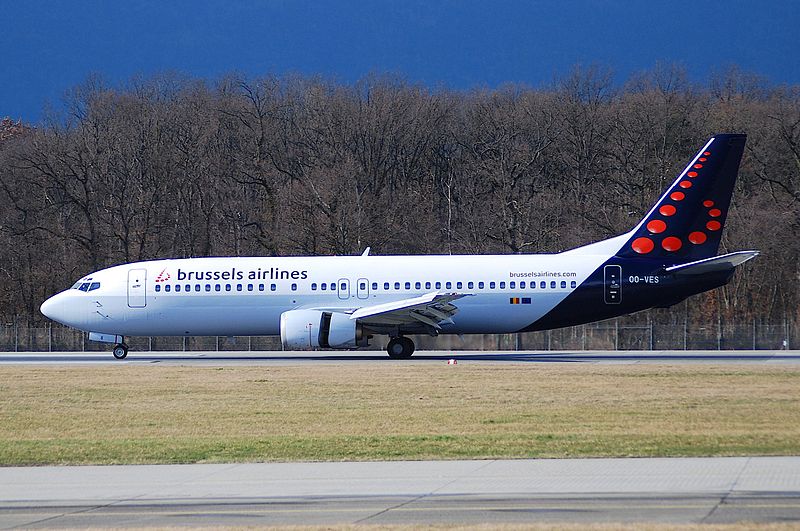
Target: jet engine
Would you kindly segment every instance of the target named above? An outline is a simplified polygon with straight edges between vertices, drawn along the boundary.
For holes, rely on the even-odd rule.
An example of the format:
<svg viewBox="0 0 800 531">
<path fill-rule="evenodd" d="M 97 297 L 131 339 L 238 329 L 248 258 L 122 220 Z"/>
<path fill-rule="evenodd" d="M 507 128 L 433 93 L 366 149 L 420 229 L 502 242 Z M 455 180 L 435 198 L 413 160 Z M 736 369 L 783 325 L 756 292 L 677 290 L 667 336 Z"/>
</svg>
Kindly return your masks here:
<svg viewBox="0 0 800 531">
<path fill-rule="evenodd" d="M 310 350 L 318 348 L 353 348 L 368 345 L 368 337 L 363 331 L 361 324 L 355 320 L 351 320 L 348 315 L 342 313 L 314 310 L 291 310 L 281 314 L 280 323 L 280 332 L 282 344 L 285 350 Z"/>
</svg>

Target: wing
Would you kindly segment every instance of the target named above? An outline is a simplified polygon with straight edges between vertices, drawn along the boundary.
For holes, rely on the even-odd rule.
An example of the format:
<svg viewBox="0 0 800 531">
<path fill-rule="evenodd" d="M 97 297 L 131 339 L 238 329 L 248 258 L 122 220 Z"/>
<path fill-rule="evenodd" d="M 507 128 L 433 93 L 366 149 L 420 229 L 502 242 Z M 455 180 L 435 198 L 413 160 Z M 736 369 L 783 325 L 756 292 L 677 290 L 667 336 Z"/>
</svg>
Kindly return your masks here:
<svg viewBox="0 0 800 531">
<path fill-rule="evenodd" d="M 350 314 L 350 319 L 359 321 L 366 326 L 375 329 L 383 329 L 388 328 L 412 331 L 421 329 L 435 334 L 441 329 L 441 325 L 446 323 L 458 312 L 458 308 L 450 302 L 469 295 L 464 293 L 446 293 L 432 292 L 421 296 L 382 304 L 359 308 Z"/>
</svg>

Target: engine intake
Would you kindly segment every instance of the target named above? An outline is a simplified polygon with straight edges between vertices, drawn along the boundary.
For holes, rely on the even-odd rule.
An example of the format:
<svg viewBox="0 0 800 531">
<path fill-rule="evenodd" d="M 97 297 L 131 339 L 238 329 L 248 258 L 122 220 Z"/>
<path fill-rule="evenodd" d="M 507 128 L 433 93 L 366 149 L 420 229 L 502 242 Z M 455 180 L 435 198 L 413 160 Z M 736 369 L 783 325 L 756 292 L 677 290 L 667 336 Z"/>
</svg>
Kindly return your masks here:
<svg viewBox="0 0 800 531">
<path fill-rule="evenodd" d="M 280 332 L 282 344 L 285 350 L 310 350 L 320 348 L 354 348 L 368 345 L 368 338 L 364 333 L 361 324 L 355 320 L 351 320 L 348 315 L 342 313 L 313 310 L 291 310 L 281 314 L 280 325 Z"/>
</svg>

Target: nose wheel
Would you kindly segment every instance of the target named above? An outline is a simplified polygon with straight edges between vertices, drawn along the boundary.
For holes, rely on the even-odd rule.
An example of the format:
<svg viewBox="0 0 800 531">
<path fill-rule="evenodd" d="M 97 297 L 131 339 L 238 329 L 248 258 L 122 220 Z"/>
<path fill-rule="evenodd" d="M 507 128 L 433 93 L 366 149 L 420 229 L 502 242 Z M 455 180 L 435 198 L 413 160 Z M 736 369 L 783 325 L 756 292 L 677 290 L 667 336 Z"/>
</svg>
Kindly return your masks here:
<svg viewBox="0 0 800 531">
<path fill-rule="evenodd" d="M 409 338 L 403 336 L 392 338 L 387 345 L 387 352 L 390 358 L 395 359 L 406 359 L 411 357 L 415 349 L 413 341 Z"/>
<path fill-rule="evenodd" d="M 124 343 L 120 343 L 115 345 L 112 351 L 113 356 L 117 359 L 123 359 L 127 356 L 128 352 L 128 346 Z"/>
</svg>

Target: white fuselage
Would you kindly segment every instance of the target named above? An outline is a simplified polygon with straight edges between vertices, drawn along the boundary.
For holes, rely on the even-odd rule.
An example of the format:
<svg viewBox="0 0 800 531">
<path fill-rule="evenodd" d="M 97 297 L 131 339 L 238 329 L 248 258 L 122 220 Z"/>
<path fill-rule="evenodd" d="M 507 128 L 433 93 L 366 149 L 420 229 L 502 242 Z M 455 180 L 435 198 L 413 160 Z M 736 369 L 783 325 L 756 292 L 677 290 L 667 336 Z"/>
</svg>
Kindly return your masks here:
<svg viewBox="0 0 800 531">
<path fill-rule="evenodd" d="M 610 256 L 605 249 L 613 249 L 616 242 L 612 239 L 564 253 L 544 255 L 390 256 L 202 258 L 149 261 L 115 266 L 86 276 L 73 287 L 49 299 L 42 307 L 43 312 L 64 324 L 87 331 L 128 336 L 173 335 L 278 335 L 281 313 L 298 309 L 317 309 L 349 312 L 366 307 L 432 293 L 462 293 L 466 295 L 453 303 L 459 308 L 453 318 L 442 325 L 441 333 L 503 333 L 516 331 L 534 322 L 557 305 Z"/>
</svg>

